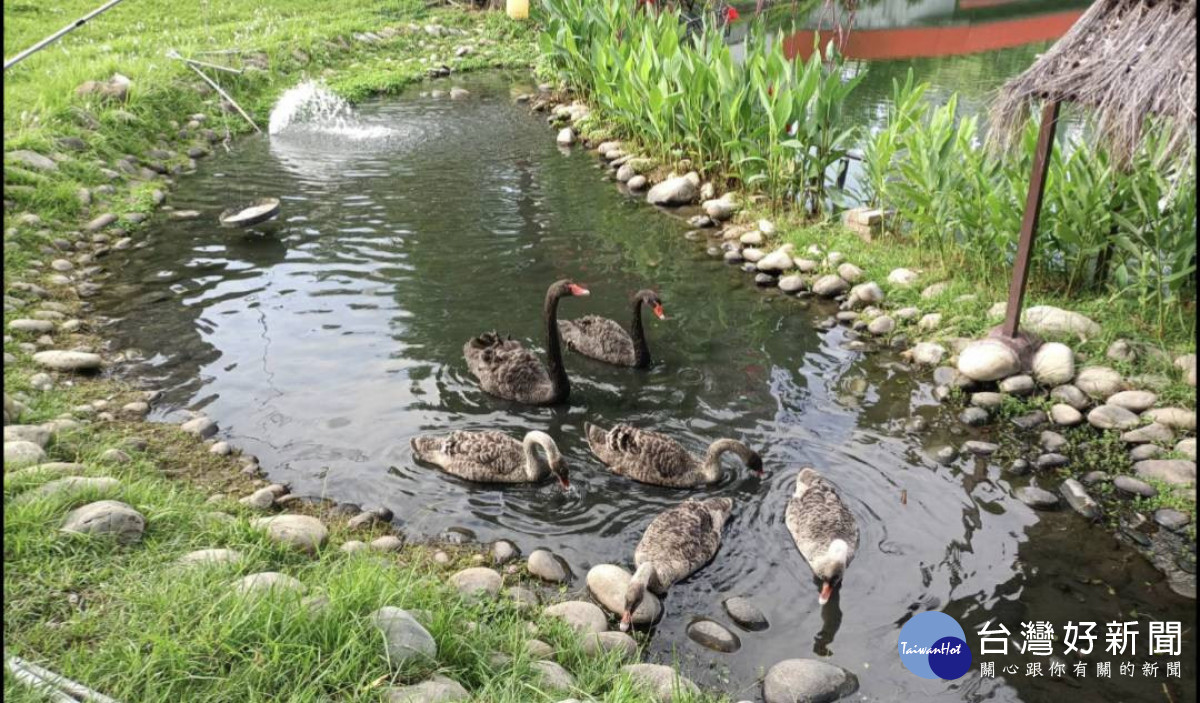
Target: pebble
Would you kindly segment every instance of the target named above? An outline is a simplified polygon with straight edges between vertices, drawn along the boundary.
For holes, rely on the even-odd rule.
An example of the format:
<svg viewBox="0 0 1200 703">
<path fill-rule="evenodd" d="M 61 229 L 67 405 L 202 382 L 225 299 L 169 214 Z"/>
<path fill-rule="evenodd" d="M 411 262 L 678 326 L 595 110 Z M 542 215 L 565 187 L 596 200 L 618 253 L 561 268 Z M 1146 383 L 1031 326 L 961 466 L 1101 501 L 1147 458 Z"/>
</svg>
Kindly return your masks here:
<svg viewBox="0 0 1200 703">
<path fill-rule="evenodd" d="M 1089 399 L 1086 394 L 1077 387 L 1070 384 L 1063 384 L 1052 388 L 1050 395 L 1051 399 L 1080 411 L 1087 409 L 1091 404 Z"/>
<path fill-rule="evenodd" d="M 1069 459 L 1065 455 L 1057 453 L 1046 453 L 1037 457 L 1034 463 L 1037 469 L 1042 470 L 1047 470 L 1061 467 L 1069 464 Z"/>
<path fill-rule="evenodd" d="M 1157 401 L 1157 394 L 1148 391 L 1138 390 L 1128 390 L 1115 393 L 1106 400 L 1106 404 L 1123 408 L 1135 413 L 1140 413 L 1154 406 Z"/>
<path fill-rule="evenodd" d="M 216 433 L 218 428 L 216 422 L 205 416 L 198 416 L 183 423 L 180 427 L 182 431 L 192 434 L 202 439 L 210 437 Z"/>
<path fill-rule="evenodd" d="M 128 504 L 113 500 L 102 500 L 85 505 L 70 512 L 65 520 L 62 530 L 66 532 L 85 534 L 96 536 L 110 536 L 122 543 L 139 542 L 145 529 L 146 522 L 144 516 Z"/>
<path fill-rule="evenodd" d="M 638 646 L 636 641 L 628 634 L 617 631 L 588 634 L 581 643 L 581 647 L 585 654 L 596 656 L 616 651 L 621 652 L 621 659 L 632 659 L 636 658 Z"/>
<path fill-rule="evenodd" d="M 1017 375 L 1006 378 L 999 383 L 999 388 L 1001 392 L 1016 396 L 1024 396 L 1032 394 L 1037 388 L 1036 384 L 1031 376 L 1025 375 Z"/>
<path fill-rule="evenodd" d="M 536 592 L 521 586 L 511 586 L 505 592 L 506 596 L 520 609 L 528 609 L 537 606 L 539 602 Z"/>
<path fill-rule="evenodd" d="M 1130 451 L 1130 457 L 1131 461 L 1135 462 L 1154 458 L 1158 456 L 1163 452 L 1162 447 L 1152 444 L 1147 443 L 1136 446 Z"/>
<path fill-rule="evenodd" d="M 1043 489 L 1031 486 L 1025 486 L 1017 489 L 1015 493 L 1017 498 L 1027 505 L 1035 509 L 1042 510 L 1049 510 L 1057 507 L 1059 502 L 1058 498 L 1052 493 Z"/>
<path fill-rule="evenodd" d="M 303 583 L 293 577 L 277 572 L 261 572 L 248 575 L 234 583 L 234 591 L 242 595 L 261 594 L 269 592 L 290 592 L 300 594 L 307 590 Z"/>
<path fill-rule="evenodd" d="M 858 690 L 858 681 L 854 674 L 837 666 L 813 659 L 790 659 L 779 662 L 769 669 L 763 681 L 763 696 L 765 703 L 806 703 L 829 702 L 851 695 Z"/>
<path fill-rule="evenodd" d="M 1069 383 L 1075 374 L 1074 352 L 1066 345 L 1055 342 L 1051 342 L 1042 345 L 1032 357 L 1031 364 L 1032 373 L 1037 382 L 1047 386 L 1055 386 Z"/>
<path fill-rule="evenodd" d="M 867 328 L 870 333 L 876 336 L 881 336 L 889 334 L 894 331 L 896 324 L 892 317 L 884 315 L 874 319 L 869 323 Z"/>
<path fill-rule="evenodd" d="M 688 626 L 686 631 L 689 638 L 701 645 L 718 652 L 727 653 L 736 652 L 742 645 L 737 635 L 718 623 L 711 620 L 702 619 L 693 622 Z"/>
<path fill-rule="evenodd" d="M 970 403 L 974 406 L 986 409 L 992 409 L 1001 406 L 1004 402 L 1006 396 L 1001 393 L 984 391 L 972 393 Z"/>
<path fill-rule="evenodd" d="M 328 530 L 321 521 L 314 517 L 303 515 L 285 514 L 255 520 L 250 524 L 257 529 L 265 529 L 269 538 L 278 543 L 298 548 L 312 555 L 327 542 Z"/>
<path fill-rule="evenodd" d="M 1139 444 L 1154 442 L 1168 443 L 1174 440 L 1174 432 L 1168 427 L 1159 423 L 1155 422 L 1148 425 L 1132 430 L 1126 432 L 1121 435 L 1121 440 L 1126 443 Z"/>
<path fill-rule="evenodd" d="M 976 407 L 971 407 L 963 410 L 958 417 L 959 421 L 969 426 L 980 426 L 986 424 L 989 420 L 989 416 L 986 410 Z"/>
<path fill-rule="evenodd" d="M 119 479 L 108 477 L 65 476 L 48 482 L 22 493 L 13 500 L 17 503 L 43 498 L 49 498 L 62 501 L 74 501 L 83 496 L 114 494 L 122 488 Z"/>
<path fill-rule="evenodd" d="M 51 350 L 33 353 L 33 361 L 44 368 L 61 371 L 93 371 L 101 368 L 102 362 L 100 355 L 94 353 L 74 351 Z"/>
<path fill-rule="evenodd" d="M 1127 430 L 1136 427 L 1140 424 L 1139 416 L 1126 409 L 1110 405 L 1101 405 L 1088 412 L 1087 419 L 1092 426 L 1102 430 Z"/>
<path fill-rule="evenodd" d="M 1084 417 L 1080 411 L 1070 405 L 1063 403 L 1057 403 L 1051 407 L 1050 414 L 1050 418 L 1053 423 L 1060 426 L 1068 427 L 1077 425 L 1084 421 Z"/>
<path fill-rule="evenodd" d="M 1175 445 L 1174 450 L 1194 461 L 1196 458 L 1196 438 L 1192 437 L 1183 439 Z"/>
<path fill-rule="evenodd" d="M 218 565 L 222 566 L 239 564 L 244 561 L 244 554 L 233 549 L 213 548 L 215 549 L 203 549 L 190 552 L 180 557 L 177 562 L 180 566 L 207 566 Z"/>
<path fill-rule="evenodd" d="M 958 456 L 958 452 L 954 447 L 948 446 L 944 446 L 935 451 L 934 457 L 937 462 L 944 465 L 947 465 L 953 462 Z"/>
<path fill-rule="evenodd" d="M 1113 485 L 1119 490 L 1127 494 L 1150 498 L 1157 495 L 1157 489 L 1145 482 L 1129 476 L 1118 476 L 1113 479 Z"/>
<path fill-rule="evenodd" d="M 1086 394 L 1094 398 L 1106 398 L 1113 395 L 1122 389 L 1124 381 L 1120 373 L 1108 367 L 1089 367 L 1079 372 L 1074 381 L 1074 385 Z"/>
<path fill-rule="evenodd" d="M 621 672 L 629 676 L 636 687 L 651 694 L 655 700 L 664 703 L 672 703 L 682 697 L 699 696 L 699 690 L 695 683 L 680 674 L 669 666 L 643 663 L 621 666 Z"/>
<path fill-rule="evenodd" d="M 1010 474 L 1019 476 L 1027 474 L 1030 471 L 1031 467 L 1030 463 L 1024 459 L 1016 459 L 1009 466 L 1007 470 Z"/>
<path fill-rule="evenodd" d="M 1196 415 L 1194 411 L 1182 408 L 1170 407 L 1166 408 L 1158 408 L 1146 411 L 1142 417 L 1172 428 L 1188 432 L 1194 431 L 1196 427 Z"/>
<path fill-rule="evenodd" d="M 413 685 L 389 687 L 386 691 L 387 703 L 454 703 L 470 700 L 470 694 L 461 684 L 447 677 L 440 675 L 435 675 L 432 679 Z"/>
<path fill-rule="evenodd" d="M 568 691 L 575 686 L 574 677 L 560 665 L 550 661 L 540 660 L 532 663 L 530 667 L 537 676 L 539 683 L 539 690 Z"/>
<path fill-rule="evenodd" d="M 1048 418 L 1045 412 L 1041 410 L 1035 410 L 1026 414 L 1016 417 L 1011 420 L 1012 424 L 1022 430 L 1030 431 L 1037 428 L 1047 423 Z"/>
<path fill-rule="evenodd" d="M 1067 479 L 1060 485 L 1060 491 L 1067 502 L 1076 512 L 1088 519 L 1094 519 L 1100 516 L 1100 508 L 1079 482 L 1074 479 Z"/>
<path fill-rule="evenodd" d="M 4 427 L 4 442 L 15 442 L 20 441 L 27 442 L 31 442 L 43 448 L 48 444 L 51 438 L 51 433 L 46 427 L 39 425 L 9 425 Z"/>
<path fill-rule="evenodd" d="M 346 553 L 352 553 L 367 550 L 368 546 L 366 543 L 360 540 L 348 540 L 339 547 L 339 550 Z"/>
<path fill-rule="evenodd" d="M 257 490 L 251 494 L 240 499 L 240 503 L 258 511 L 265 511 L 269 510 L 274 506 L 276 497 L 275 493 L 269 488 L 264 487 Z"/>
<path fill-rule="evenodd" d="M 1041 433 L 1039 438 L 1041 446 L 1046 452 L 1057 453 L 1069 445 L 1068 441 L 1063 435 L 1047 430 Z"/>
<path fill-rule="evenodd" d="M 1110 476 L 1107 472 L 1095 470 L 1084 474 L 1080 481 L 1086 486 L 1090 486 L 1105 482 L 1110 480 Z"/>
<path fill-rule="evenodd" d="M 972 440 L 964 443 L 963 448 L 966 451 L 976 455 L 987 456 L 996 452 L 1000 448 L 998 444 L 981 441 Z"/>
<path fill-rule="evenodd" d="M 370 542 L 369 547 L 375 551 L 384 552 L 398 552 L 404 547 L 404 540 L 395 535 L 384 535 Z"/>
<path fill-rule="evenodd" d="M 550 617 L 559 618 L 578 631 L 598 633 L 608 630 L 608 621 L 602 610 L 597 606 L 591 603 L 583 601 L 567 601 L 550 606 L 544 610 L 545 614 Z"/>
<path fill-rule="evenodd" d="M 766 629 L 769 625 L 767 618 L 761 609 L 747 597 L 735 596 L 723 601 L 724 609 L 734 622 L 748 631 L 758 631 Z"/>
<path fill-rule="evenodd" d="M 32 441 L 4 441 L 4 464 L 6 470 L 18 469 L 42 463 L 46 459 L 46 455 L 42 447 Z"/>
<path fill-rule="evenodd" d="M 8 325 L 8 329 L 15 332 L 38 333 L 46 333 L 53 332 L 55 328 L 55 324 L 49 320 L 33 319 L 14 319 Z"/>
<path fill-rule="evenodd" d="M 1143 478 L 1156 479 L 1172 484 L 1179 485 L 1194 484 L 1196 479 L 1196 465 L 1194 461 L 1175 459 L 1152 459 L 1138 462 L 1134 465 L 1134 469 L 1138 476 Z"/>
<path fill-rule="evenodd" d="M 385 606 L 371 614 L 371 623 L 382 632 L 385 640 L 385 649 L 392 666 L 400 667 L 412 661 L 423 662 L 437 658 L 437 644 L 432 635 L 407 611 L 397 607 Z"/>
<path fill-rule="evenodd" d="M 624 613 L 625 595 L 632 575 L 622 567 L 610 564 L 600 564 L 591 568 L 587 573 L 586 580 L 589 592 L 606 610 L 618 616 Z M 632 622 L 636 625 L 647 625 L 656 622 L 662 613 L 661 602 L 657 596 L 647 590 L 642 602 L 632 614 Z"/>
<path fill-rule="evenodd" d="M 1156 523 L 1165 528 L 1173 531 L 1177 531 L 1181 530 L 1191 522 L 1191 516 L 1187 514 L 1171 508 L 1163 508 L 1156 511 L 1153 516 Z"/>
<path fill-rule="evenodd" d="M 486 567 L 471 567 L 457 572 L 450 577 L 449 581 L 466 600 L 477 600 L 485 597 L 490 598 L 497 596 L 502 586 L 503 578 L 496 570 Z"/>
<path fill-rule="evenodd" d="M 527 561 L 527 568 L 529 573 L 544 581 L 555 583 L 561 583 L 568 580 L 568 572 L 550 551 L 543 549 L 538 549 L 531 553 Z"/>
<path fill-rule="evenodd" d="M 519 556 L 519 551 L 515 544 L 509 540 L 503 539 L 493 543 L 492 548 L 492 552 L 493 562 L 498 565 L 502 565 L 514 560 Z"/>
<path fill-rule="evenodd" d="M 115 448 L 111 448 L 104 451 L 99 458 L 102 462 L 117 464 L 126 464 L 132 461 L 131 457 L 122 450 Z"/>
</svg>

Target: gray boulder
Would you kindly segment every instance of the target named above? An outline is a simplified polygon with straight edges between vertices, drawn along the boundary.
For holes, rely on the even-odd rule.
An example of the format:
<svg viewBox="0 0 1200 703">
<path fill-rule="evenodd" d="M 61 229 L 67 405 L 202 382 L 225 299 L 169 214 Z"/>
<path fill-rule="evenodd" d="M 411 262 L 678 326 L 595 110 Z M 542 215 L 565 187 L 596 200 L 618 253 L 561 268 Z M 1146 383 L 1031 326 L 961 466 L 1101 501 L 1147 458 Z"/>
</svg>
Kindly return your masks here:
<svg viewBox="0 0 1200 703">
<path fill-rule="evenodd" d="M 763 682 L 763 695 L 765 703 L 829 703 L 853 694 L 858 688 L 858 681 L 854 674 L 840 667 L 813 659 L 788 659 L 780 662 L 769 669 Z"/>
<path fill-rule="evenodd" d="M 377 610 L 370 616 L 372 624 L 384 635 L 386 653 L 392 665 L 399 668 L 411 661 L 426 661 L 434 659 L 437 654 L 437 644 L 432 635 L 407 611 L 396 607 L 386 606 Z"/>
<path fill-rule="evenodd" d="M 693 172 L 688 174 L 669 179 L 655 185 L 647 192 L 647 200 L 650 204 L 664 206 L 678 206 L 694 203 L 698 197 L 700 181 L 698 175 Z"/>
<path fill-rule="evenodd" d="M 113 500 L 102 500 L 85 505 L 69 513 L 62 528 L 64 532 L 113 537 L 123 543 L 139 542 L 145 529 L 145 517 L 132 507 L 122 502 Z"/>
<path fill-rule="evenodd" d="M 408 686 L 392 687 L 387 690 L 387 703 L 453 703 L 469 700 L 470 694 L 461 684 L 444 676 L 438 675 L 427 681 Z"/>
<path fill-rule="evenodd" d="M 679 674 L 672 667 L 654 664 L 633 664 L 621 666 L 621 672 L 628 675 L 636 687 L 651 694 L 657 700 L 663 703 L 671 703 L 684 697 L 699 695 L 699 689 L 692 681 Z"/>
<path fill-rule="evenodd" d="M 1021 366 L 1017 354 L 1008 346 L 996 340 L 980 340 L 968 344 L 959 355 L 957 366 L 959 372 L 975 381 L 995 381 L 1019 373 Z"/>
</svg>

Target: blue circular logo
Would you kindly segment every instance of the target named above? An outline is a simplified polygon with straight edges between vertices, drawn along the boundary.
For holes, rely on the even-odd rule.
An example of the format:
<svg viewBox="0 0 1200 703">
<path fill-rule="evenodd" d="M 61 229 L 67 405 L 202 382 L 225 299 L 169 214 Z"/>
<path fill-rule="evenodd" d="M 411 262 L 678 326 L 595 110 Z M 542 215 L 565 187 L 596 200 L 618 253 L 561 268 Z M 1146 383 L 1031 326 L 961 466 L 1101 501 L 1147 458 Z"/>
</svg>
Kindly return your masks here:
<svg viewBox="0 0 1200 703">
<path fill-rule="evenodd" d="M 917 614 L 902 627 L 898 640 L 898 651 L 903 665 L 912 673 L 922 678 L 950 680 L 958 679 L 968 671 L 972 664 L 972 652 L 967 644 L 964 630 L 954 618 L 941 612 L 931 611 Z"/>
</svg>

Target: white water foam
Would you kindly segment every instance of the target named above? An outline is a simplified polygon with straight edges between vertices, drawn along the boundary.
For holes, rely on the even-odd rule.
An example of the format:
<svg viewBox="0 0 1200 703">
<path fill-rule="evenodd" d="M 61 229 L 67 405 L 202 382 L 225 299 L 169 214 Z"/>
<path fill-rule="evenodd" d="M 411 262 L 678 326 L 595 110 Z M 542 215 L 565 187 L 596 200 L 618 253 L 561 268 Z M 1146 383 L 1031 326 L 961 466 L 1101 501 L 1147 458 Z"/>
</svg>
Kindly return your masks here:
<svg viewBox="0 0 1200 703">
<path fill-rule="evenodd" d="M 385 136 L 391 131 L 381 126 L 366 126 L 360 123 L 349 103 L 336 95 L 318 81 L 306 81 L 286 91 L 272 110 L 269 120 L 268 133 L 274 135 L 297 131 L 334 135 L 351 139 L 370 139 Z"/>
</svg>

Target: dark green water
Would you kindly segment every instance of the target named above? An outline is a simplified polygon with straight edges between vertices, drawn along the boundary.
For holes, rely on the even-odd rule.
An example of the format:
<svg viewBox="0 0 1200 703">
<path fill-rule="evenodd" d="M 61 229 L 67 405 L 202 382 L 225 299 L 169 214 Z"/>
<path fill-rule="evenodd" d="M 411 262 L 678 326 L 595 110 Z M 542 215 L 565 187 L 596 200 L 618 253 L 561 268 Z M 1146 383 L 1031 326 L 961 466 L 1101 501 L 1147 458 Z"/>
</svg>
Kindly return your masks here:
<svg viewBox="0 0 1200 703">
<path fill-rule="evenodd" d="M 758 291 L 744 274 L 706 256 L 703 243 L 686 240 L 682 223 L 616 190 L 588 153 L 559 150 L 542 118 L 511 102 L 525 79 L 493 75 L 462 79 L 472 96 L 458 101 L 409 94 L 359 107 L 365 130 L 250 138 L 182 181 L 170 204 L 204 213 L 192 222 L 159 221 L 113 275 L 98 311 L 113 319 L 105 333 L 148 358 L 135 372 L 165 391 L 157 417 L 178 420 L 186 409 L 203 410 L 220 422 L 223 438 L 260 457 L 272 480 L 290 482 L 296 493 L 390 507 L 413 536 L 466 527 L 482 541 L 511 537 L 525 553 L 548 546 L 572 566 L 578 591 L 589 566 L 605 561 L 629 565 L 640 533 L 657 512 L 690 494 L 733 498 L 736 509 L 715 562 L 670 591 L 648 658 L 682 661 L 689 675 L 741 698 L 757 698 L 759 670 L 785 658 L 820 656 L 858 674 L 866 700 L 1057 701 L 1070 694 L 1089 700 L 1142 700 L 1165 683 L 1177 701 L 1195 696 L 1190 662 L 1181 679 L 1054 682 L 1019 677 L 979 679 L 976 669 L 956 682 L 920 680 L 901 667 L 895 650 L 899 626 L 917 610 L 942 608 L 971 629 L 996 616 L 1016 635 L 1022 619 L 1089 620 L 1164 618 L 1191 623 L 1195 606 L 1173 594 L 1146 562 L 1070 512 L 1037 516 L 1017 500 L 997 467 L 969 457 L 945 468 L 929 458 L 933 448 L 964 440 L 925 386 L 891 355 L 844 351 L 844 330 L 818 333 L 803 301 Z M 628 294 L 645 286 L 659 290 L 671 320 L 647 320 L 655 367 L 638 373 L 567 356 L 574 391 L 570 406 L 548 410 L 515 406 L 482 394 L 467 373 L 460 349 L 468 337 L 495 328 L 541 345 L 540 305 L 548 283 L 568 276 L 592 289 L 591 298 L 564 301 L 563 318 L 595 312 L 625 320 Z M 632 483 L 610 475 L 589 455 L 581 433 L 583 422 L 626 422 L 659 429 L 697 450 L 722 435 L 741 438 L 764 453 L 767 475 L 759 481 L 738 468 L 710 490 L 684 493 Z M 549 431 L 570 463 L 577 491 L 566 495 L 552 485 L 497 489 L 470 485 L 413 463 L 407 442 L 417 433 L 458 428 Z M 861 545 L 839 597 L 822 611 L 809 573 L 782 521 L 798 469 L 808 463 L 837 482 L 861 524 Z M 765 609 L 772 626 L 762 633 L 739 632 L 743 648 L 730 656 L 692 644 L 683 630 L 697 616 L 729 624 L 720 602 L 735 594 L 750 595 Z M 215 218 L 229 203 L 269 195 L 284 199 L 280 218 L 251 235 L 220 229 Z M 903 432 L 904 421 L 919 414 L 931 427 L 920 436 Z"/>
</svg>

